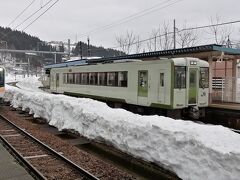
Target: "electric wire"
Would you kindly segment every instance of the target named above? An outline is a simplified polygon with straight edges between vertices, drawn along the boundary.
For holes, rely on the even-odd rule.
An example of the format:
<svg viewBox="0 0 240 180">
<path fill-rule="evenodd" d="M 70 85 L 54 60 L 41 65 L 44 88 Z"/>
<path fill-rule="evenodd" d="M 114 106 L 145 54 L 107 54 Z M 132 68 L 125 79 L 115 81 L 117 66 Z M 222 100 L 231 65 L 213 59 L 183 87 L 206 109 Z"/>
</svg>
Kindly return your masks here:
<svg viewBox="0 0 240 180">
<path fill-rule="evenodd" d="M 16 29 L 23 24 L 32 17 L 36 14 L 46 6 L 54 0 L 49 0 L 47 3 L 40 7 L 40 8 L 30 15 L 24 20 L 16 26 L 12 29 Z"/>
<path fill-rule="evenodd" d="M 21 30 L 24 31 L 25 30 L 35 22 L 43 15 L 56 4 L 59 0 L 56 1 L 42 13 L 30 23 L 24 28 Z"/>
<path fill-rule="evenodd" d="M 220 26 L 227 25 L 231 24 L 240 23 L 240 20 L 235 20 L 237 21 L 233 21 L 221 23 L 214 24 L 201 26 L 196 27 L 186 28 L 179 30 L 176 31 L 176 33 L 178 33 L 189 30 L 194 30 L 206 28 Z M 131 44 L 132 45 L 139 43 L 141 43 L 147 41 L 152 40 L 156 38 L 157 38 L 171 34 L 175 33 L 173 32 L 168 32 L 163 34 L 162 34 L 152 37 L 138 41 Z M 114 49 L 122 47 L 123 46 L 117 46 L 113 47 L 110 47 L 110 49 Z M 124 46 L 126 45 L 128 44 L 124 44 Z"/>
<path fill-rule="evenodd" d="M 147 9 L 145 9 L 139 12 L 126 17 L 122 19 L 116 21 L 107 25 L 97 28 L 86 33 L 80 36 L 80 37 L 89 36 L 87 35 L 95 33 L 97 32 L 106 30 L 114 27 L 125 23 L 136 19 L 151 13 L 168 7 L 180 2 L 184 0 L 178 0 L 166 5 L 159 7 L 157 6 L 162 5 L 170 2 L 173 0 L 168 0 L 157 4 L 156 5 L 151 7 Z"/>
<path fill-rule="evenodd" d="M 12 24 L 25 12 L 36 0 L 34 0 L 25 8 L 24 9 L 24 10 L 19 13 L 11 22 L 7 25 L 8 27 Z"/>
</svg>

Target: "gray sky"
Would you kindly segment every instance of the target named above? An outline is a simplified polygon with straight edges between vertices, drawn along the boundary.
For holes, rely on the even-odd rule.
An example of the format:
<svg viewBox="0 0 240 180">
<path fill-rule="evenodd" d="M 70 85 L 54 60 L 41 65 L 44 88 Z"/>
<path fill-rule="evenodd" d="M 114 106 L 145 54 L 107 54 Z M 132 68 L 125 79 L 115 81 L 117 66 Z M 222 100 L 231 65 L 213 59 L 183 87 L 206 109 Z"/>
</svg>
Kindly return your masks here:
<svg viewBox="0 0 240 180">
<path fill-rule="evenodd" d="M 240 0 L 183 0 L 168 7 L 162 8 L 163 6 L 178 1 L 176 0 L 169 0 L 169 2 L 162 5 L 156 5 L 167 1 L 165 0 L 89 0 L 85 1 L 77 0 L 60 0 L 57 4 L 26 30 L 27 33 L 38 37 L 43 40 L 48 41 L 56 40 L 61 41 L 65 41 L 69 38 L 75 43 L 77 35 L 77 40 L 82 40 L 86 42 L 86 37 L 81 37 L 90 31 L 105 25 L 111 24 L 111 23 L 143 10 L 154 6 L 159 8 L 158 10 L 128 22 L 103 31 L 98 31 L 92 34 L 89 34 L 92 44 L 98 45 L 102 45 L 106 47 L 112 47 L 116 46 L 116 36 L 127 34 L 126 31 L 133 31 L 133 33 L 140 36 L 140 39 L 148 38 L 152 30 L 153 29 L 159 27 L 164 21 L 172 26 L 173 19 L 176 19 L 177 26 L 180 30 L 183 27 L 182 24 L 187 23 L 187 27 L 206 25 L 210 23 L 210 17 L 220 16 L 222 21 L 240 20 Z M 0 0 L 1 7 L 0 14 L 0 25 L 5 27 L 33 0 Z M 31 14 L 49 0 L 36 0 L 32 6 L 13 24 L 9 27 L 14 28 Z M 232 40 L 240 40 L 240 23 L 231 26 L 232 30 Z M 204 33 L 200 32 L 202 38 L 212 39 L 214 37 L 210 35 L 204 29 Z M 21 30 L 28 25 L 32 21 L 28 21 L 16 29 Z"/>
</svg>

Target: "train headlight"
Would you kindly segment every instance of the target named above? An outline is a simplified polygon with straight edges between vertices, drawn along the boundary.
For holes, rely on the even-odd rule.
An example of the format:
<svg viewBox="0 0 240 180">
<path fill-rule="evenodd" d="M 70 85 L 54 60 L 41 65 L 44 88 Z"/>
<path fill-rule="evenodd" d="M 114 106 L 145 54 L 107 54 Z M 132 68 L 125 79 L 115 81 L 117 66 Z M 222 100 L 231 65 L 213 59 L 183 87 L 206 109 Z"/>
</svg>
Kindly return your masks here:
<svg viewBox="0 0 240 180">
<path fill-rule="evenodd" d="M 190 65 L 197 65 L 197 62 L 195 61 L 190 61 Z"/>
</svg>

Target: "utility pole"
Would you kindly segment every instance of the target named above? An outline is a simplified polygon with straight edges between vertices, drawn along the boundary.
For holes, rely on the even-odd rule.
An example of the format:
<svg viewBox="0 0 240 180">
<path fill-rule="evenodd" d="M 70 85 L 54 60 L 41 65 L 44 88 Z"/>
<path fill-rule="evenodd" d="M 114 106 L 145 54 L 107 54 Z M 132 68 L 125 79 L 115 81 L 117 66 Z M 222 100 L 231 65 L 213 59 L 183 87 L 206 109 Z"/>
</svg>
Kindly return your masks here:
<svg viewBox="0 0 240 180">
<path fill-rule="evenodd" d="M 228 48 L 232 48 L 231 39 L 230 41 L 230 36 L 228 36 L 228 39 L 226 44 Z"/>
<path fill-rule="evenodd" d="M 154 41 L 154 49 L 156 52 L 156 48 L 157 38 L 155 34 Z"/>
<path fill-rule="evenodd" d="M 87 45 L 88 51 L 88 56 L 90 57 L 91 56 L 90 51 L 90 41 L 89 36 L 87 40 L 88 42 L 88 47 Z"/>
<path fill-rule="evenodd" d="M 173 29 L 174 27 L 173 32 L 174 32 L 173 35 L 174 47 L 172 48 L 176 49 L 176 23 L 174 18 L 174 25 Z"/>
<path fill-rule="evenodd" d="M 71 47 L 70 49 L 70 39 L 68 39 L 68 54 L 70 60 Z"/>
<path fill-rule="evenodd" d="M 82 47 L 82 42 L 80 40 L 79 45 L 79 53 L 82 60 L 82 52 L 83 54 Z"/>
</svg>

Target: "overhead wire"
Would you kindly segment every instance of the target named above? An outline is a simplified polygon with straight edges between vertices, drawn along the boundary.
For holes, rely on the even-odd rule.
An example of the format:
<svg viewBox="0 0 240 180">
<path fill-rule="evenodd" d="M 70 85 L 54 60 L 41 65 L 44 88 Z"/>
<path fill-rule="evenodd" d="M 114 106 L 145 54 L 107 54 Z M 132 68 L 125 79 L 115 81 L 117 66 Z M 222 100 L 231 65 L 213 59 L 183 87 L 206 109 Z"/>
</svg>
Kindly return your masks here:
<svg viewBox="0 0 240 180">
<path fill-rule="evenodd" d="M 42 6 L 33 13 L 30 15 L 24 20 L 16 26 L 12 29 L 16 29 L 23 24 L 28 20 L 31 18 L 45 7 L 54 0 L 50 0 Z"/>
<path fill-rule="evenodd" d="M 208 25 L 194 27 L 181 29 L 176 31 L 176 33 L 178 33 L 189 30 L 194 30 L 206 28 L 220 26 L 227 25 L 231 24 L 240 23 L 240 20 L 234 20 L 236 21 L 232 21 L 220 23 Z M 170 34 L 172 34 L 175 32 L 171 31 L 173 32 L 169 32 L 162 34 L 152 37 L 145 39 L 143 39 L 139 41 L 132 43 L 130 44 L 133 45 L 144 42 L 155 39 L 156 38 L 162 37 Z M 107 48 L 108 49 L 115 49 L 123 47 L 121 46 L 116 46 Z M 125 46 L 129 44 L 124 44 L 124 46 Z"/>
<path fill-rule="evenodd" d="M 24 31 L 25 30 L 35 22 L 43 15 L 56 4 L 59 0 L 56 1 L 50 6 L 42 13 L 37 17 L 30 23 L 24 28 L 21 30 Z"/>
<path fill-rule="evenodd" d="M 24 31 L 25 30 L 35 22 L 43 15 L 56 4 L 59 0 L 56 1 L 50 6 L 42 13 L 37 17 L 30 23 L 24 28 L 21 30 Z"/>
<path fill-rule="evenodd" d="M 166 0 L 151 7 L 143 10 L 134 14 L 128 16 L 124 18 L 118 20 L 107 25 L 103 26 L 100 27 L 90 31 L 80 36 L 80 37 L 87 36 L 90 34 L 94 34 L 93 33 L 109 29 L 111 28 L 122 24 L 133 20 L 141 17 L 156 11 L 166 8 L 182 1 L 184 0 L 175 0 L 172 2 L 171 2 L 172 0 Z M 170 1 L 171 3 L 166 5 L 163 4 L 169 3 Z M 165 6 L 163 6 L 159 7 L 157 6 L 163 5 Z"/>
<path fill-rule="evenodd" d="M 11 22 L 7 25 L 8 27 L 12 24 L 25 12 L 36 0 L 32 0 L 30 4 L 28 6 L 23 9 L 24 10 L 20 12 Z"/>
</svg>

